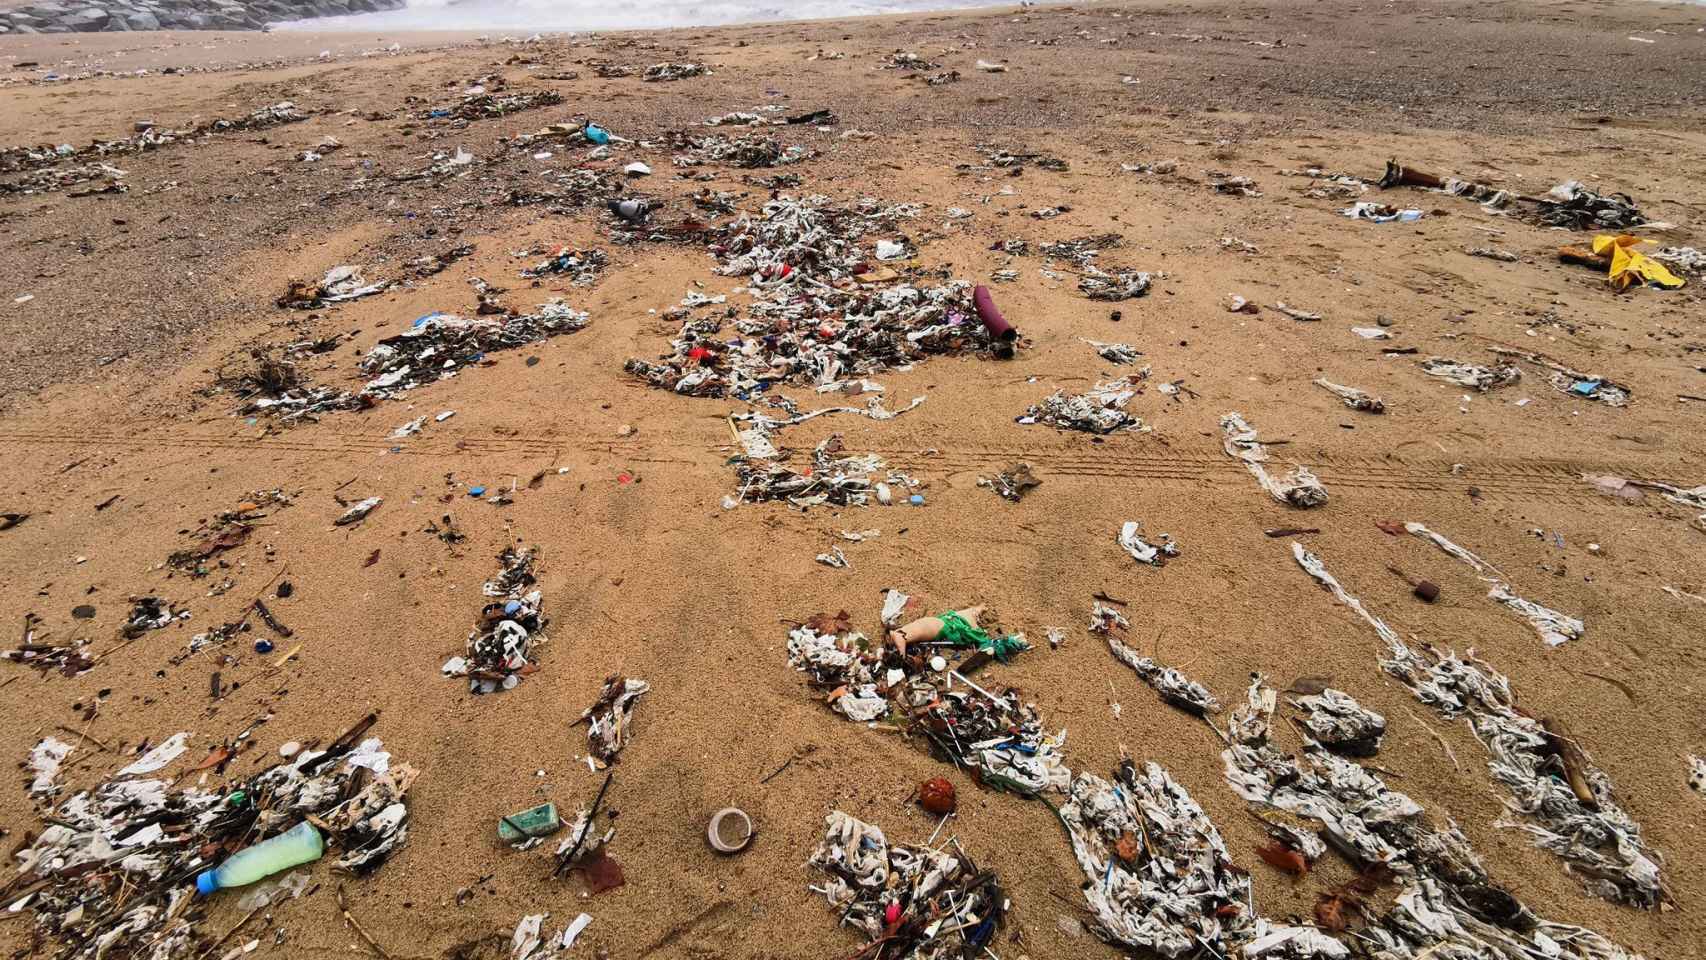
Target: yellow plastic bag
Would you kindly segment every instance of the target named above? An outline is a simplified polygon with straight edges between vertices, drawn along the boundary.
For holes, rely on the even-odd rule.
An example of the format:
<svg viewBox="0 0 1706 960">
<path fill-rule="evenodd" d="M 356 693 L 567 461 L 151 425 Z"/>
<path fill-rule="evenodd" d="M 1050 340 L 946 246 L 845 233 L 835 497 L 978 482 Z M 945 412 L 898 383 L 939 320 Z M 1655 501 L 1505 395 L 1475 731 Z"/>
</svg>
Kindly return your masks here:
<svg viewBox="0 0 1706 960">
<path fill-rule="evenodd" d="M 1596 235 L 1592 247 L 1595 254 L 1605 255 L 1609 250 L 1611 258 L 1608 281 L 1619 290 L 1625 289 L 1632 283 L 1638 280 L 1644 282 L 1651 281 L 1669 290 L 1684 286 L 1684 280 L 1672 273 L 1659 262 L 1633 249 L 1634 245 L 1645 242 L 1631 235 Z"/>
</svg>

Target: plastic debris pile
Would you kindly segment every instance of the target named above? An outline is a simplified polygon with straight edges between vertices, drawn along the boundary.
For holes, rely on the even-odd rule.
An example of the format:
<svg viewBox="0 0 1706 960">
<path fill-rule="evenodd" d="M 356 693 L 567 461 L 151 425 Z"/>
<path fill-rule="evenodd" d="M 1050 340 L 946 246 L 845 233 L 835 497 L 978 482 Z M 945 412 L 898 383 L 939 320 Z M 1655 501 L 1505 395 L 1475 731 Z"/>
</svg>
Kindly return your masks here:
<svg viewBox="0 0 1706 960">
<path fill-rule="evenodd" d="M 1139 297 L 1148 291 L 1151 284 L 1151 275 L 1146 272 L 1123 269 L 1105 271 L 1091 264 L 1085 266 L 1077 288 L 1090 300 L 1116 302 Z"/>
<path fill-rule="evenodd" d="M 504 94 L 485 92 L 466 96 L 452 107 L 429 110 L 422 115 L 421 119 L 446 118 L 467 121 L 498 118 L 533 109 L 559 105 L 563 102 L 562 94 L 549 90 Z"/>
<path fill-rule="evenodd" d="M 1084 342 L 1090 345 L 1098 355 L 1114 364 L 1124 365 L 1136 362 L 1143 356 L 1142 352 L 1127 344 L 1119 343 L 1111 343 L 1079 338 Z"/>
<path fill-rule="evenodd" d="M 1218 194 L 1254 198 L 1258 198 L 1262 196 L 1255 181 L 1251 177 L 1237 176 L 1224 172 L 1210 171 L 1203 171 L 1212 191 Z"/>
<path fill-rule="evenodd" d="M 692 77 L 710 75 L 710 71 L 702 64 L 691 62 L 665 62 L 649 66 L 643 71 L 642 80 L 648 82 L 676 81 Z"/>
<path fill-rule="evenodd" d="M 865 376 L 919 361 L 932 354 L 992 350 L 992 339 L 976 318 L 969 284 L 959 281 L 924 287 L 901 285 L 879 290 L 862 289 L 855 277 L 868 260 L 858 243 L 862 235 L 916 214 L 916 208 L 863 201 L 855 208 L 832 206 L 825 197 L 771 200 L 757 217 L 743 216 L 718 231 L 711 243 L 720 275 L 747 277 L 752 300 L 733 323 L 735 336 L 723 335 L 723 320 L 713 316 L 686 319 L 670 353 L 656 361 L 629 359 L 625 369 L 657 387 L 692 396 L 745 398 L 783 383 L 822 385 L 855 376 Z"/>
<path fill-rule="evenodd" d="M 1016 690 L 988 690 L 971 683 L 944 662 L 939 670 L 921 655 L 903 656 L 891 646 L 876 643 L 850 627 L 844 614 L 834 618 L 819 616 L 789 632 L 788 664 L 807 676 L 811 685 L 823 691 L 830 708 L 852 721 L 867 722 L 890 716 L 902 729 L 927 739 L 935 756 L 973 774 L 981 783 L 1030 797 L 1049 789 L 1064 791 L 1070 777 L 1061 754 L 1066 734 L 1047 735 L 1034 705 L 1023 702 Z M 1002 649 L 1026 649 L 1021 635 L 993 640 L 980 654 L 999 655 Z"/>
<path fill-rule="evenodd" d="M 1164 533 L 1160 535 L 1160 545 L 1151 544 L 1142 537 L 1140 521 L 1125 521 L 1116 539 L 1118 543 L 1139 562 L 1159 567 L 1165 565 L 1168 559 L 1178 556 L 1179 549 L 1170 536 Z"/>
<path fill-rule="evenodd" d="M 1629 195 L 1620 193 L 1602 194 L 1588 188 L 1579 181 L 1568 181 L 1552 187 L 1545 196 L 1536 202 L 1532 219 L 1542 224 L 1576 230 L 1615 230 L 1643 225 L 1647 220 Z"/>
<path fill-rule="evenodd" d="M 673 157 L 674 166 L 690 167 L 708 164 L 720 164 L 743 169 L 765 168 L 802 162 L 814 156 L 814 152 L 801 144 L 785 146 L 774 137 L 751 134 L 733 138 L 714 135 L 675 134 L 665 139 L 670 146 L 682 151 Z"/>
<path fill-rule="evenodd" d="M 523 278 L 568 275 L 575 286 L 588 286 L 596 282 L 600 273 L 608 264 L 608 257 L 601 249 L 578 250 L 565 246 L 560 248 L 548 258 L 519 272 Z"/>
<path fill-rule="evenodd" d="M 1386 404 L 1379 398 L 1368 394 L 1358 389 L 1333 383 L 1323 378 L 1317 378 L 1312 382 L 1338 397 L 1351 409 L 1371 413 L 1384 413 Z"/>
<path fill-rule="evenodd" d="M 507 316 L 464 317 L 436 312 L 420 319 L 406 332 L 381 340 L 362 360 L 360 368 L 373 378 L 360 391 L 366 396 L 386 397 L 455 375 L 458 371 L 483 359 L 487 353 L 512 349 L 584 329 L 590 321 L 586 313 L 574 310 L 558 298 L 541 305 L 536 313 Z"/>
<path fill-rule="evenodd" d="M 1223 434 L 1223 447 L 1228 455 L 1243 462 L 1258 482 L 1276 501 L 1298 507 L 1307 508 L 1324 505 L 1328 499 L 1327 490 L 1306 466 L 1297 464 L 1283 477 L 1276 478 L 1269 473 L 1265 465 L 1269 459 L 1266 446 L 1260 442 L 1255 428 L 1245 421 L 1240 413 L 1232 412 L 1222 416 L 1220 421 Z"/>
<path fill-rule="evenodd" d="M 439 312 L 419 318 L 408 331 L 381 340 L 360 362 L 360 369 L 372 378 L 358 392 L 304 382 L 292 362 L 278 360 L 256 350 L 256 369 L 238 376 L 221 375 L 219 386 L 242 396 L 237 415 L 268 414 L 284 425 L 312 419 L 327 412 L 370 408 L 375 402 L 455 375 L 467 366 L 480 362 L 487 353 L 513 349 L 585 328 L 589 315 L 573 309 L 559 299 L 552 299 L 530 314 L 468 318 Z"/>
<path fill-rule="evenodd" d="M 532 653 L 546 639 L 543 632 L 549 621 L 542 613 L 542 592 L 534 587 L 537 581 L 533 568 L 537 557 L 536 549 L 518 549 L 508 546 L 498 558 L 501 566 L 499 574 L 483 585 L 482 593 L 493 600 L 485 604 L 468 639 L 466 657 L 454 657 L 443 665 L 442 672 L 447 676 L 465 676 L 469 678 L 470 691 L 478 694 L 513 689 L 523 677 L 537 669 Z"/>
<path fill-rule="evenodd" d="M 9 194 L 27 195 L 65 190 L 68 196 L 79 197 L 110 193 L 128 193 L 128 186 L 122 181 L 127 172 L 103 162 L 62 168 L 43 168 L 13 180 L 0 182 L 0 195 Z M 96 183 L 96 185 L 74 190 L 68 189 L 84 183 Z"/>
<path fill-rule="evenodd" d="M 1586 374 L 1538 353 L 1494 347 L 1490 350 L 1504 362 L 1521 360 L 1551 371 L 1550 383 L 1559 392 L 1595 400 L 1608 406 L 1621 407 L 1628 405 L 1634 391 L 1632 387 L 1598 374 Z"/>
<path fill-rule="evenodd" d="M 39 935 L 55 945 L 60 960 L 112 957 L 187 957 L 204 955 L 217 944 L 202 928 L 208 911 L 194 906 L 196 874 L 214 867 L 228 854 L 310 821 L 340 853 L 335 869 L 360 875 L 378 867 L 407 840 L 409 815 L 406 794 L 418 773 L 409 765 L 394 762 L 377 738 L 360 739 L 377 717 L 369 716 L 322 751 L 306 750 L 265 770 L 206 790 L 194 785 L 174 790 L 175 780 L 135 777 L 166 765 L 139 762 L 112 778 L 57 804 L 37 835 L 17 851 L 21 896 L 8 895 L 14 910 L 32 910 Z M 247 731 L 230 746 L 217 747 L 200 769 L 219 771 L 247 739 Z"/>
<path fill-rule="evenodd" d="M 826 816 L 826 837 L 807 862 L 828 876 L 810 889 L 823 895 L 839 916 L 839 922 L 860 930 L 871 942 L 855 954 L 862 960 L 945 960 L 973 956 L 993 942 L 1010 904 L 995 872 L 979 868 L 955 838 L 951 843 L 953 853 L 927 846 L 891 845 L 881 829 L 837 810 Z"/>
<path fill-rule="evenodd" d="M 1501 365 L 1490 367 L 1462 362 L 1440 357 L 1431 357 L 1421 362 L 1421 367 L 1425 373 L 1482 392 L 1516 382 L 1521 376 L 1521 370 L 1513 365 Z"/>
<path fill-rule="evenodd" d="M 1285 753 L 1269 739 L 1276 692 L 1258 676 L 1250 683 L 1245 704 L 1233 712 L 1228 724 L 1228 744 L 1222 755 L 1226 782 L 1245 800 L 1314 821 L 1337 849 L 1374 881 L 1360 892 L 1352 884 L 1321 895 L 1315 911 L 1317 920 L 1328 929 L 1344 933 L 1351 918 L 1360 913 L 1371 922 L 1353 934 L 1374 956 L 1404 960 L 1446 955 L 1471 960 L 1531 960 L 1536 957 L 1576 960 L 1634 960 L 1633 955 L 1590 929 L 1542 920 L 1490 877 L 1464 835 L 1455 827 L 1435 829 L 1421 806 L 1368 769 L 1328 752 L 1307 736 L 1301 758 Z M 1402 886 L 1386 912 L 1377 915 L 1365 898 L 1388 879 L 1396 880 Z M 1343 945 L 1338 950 L 1320 956 L 1346 956 Z"/>
<path fill-rule="evenodd" d="M 828 503 L 839 506 L 866 506 L 874 489 L 872 475 L 883 467 L 882 459 L 872 454 L 843 456 L 839 434 L 824 440 L 814 449 L 811 466 L 803 473 L 770 456 L 747 456 L 736 468 L 741 493 L 734 499 L 755 502 L 783 500 L 802 508 Z"/>
<path fill-rule="evenodd" d="M 1129 377 L 1100 383 L 1082 394 L 1067 396 L 1064 390 L 1058 390 L 1030 408 L 1015 421 L 1022 424 L 1042 423 L 1061 429 L 1079 430 L 1096 434 L 1108 434 L 1118 430 L 1143 430 L 1144 426 L 1141 419 L 1131 415 L 1125 409 L 1131 398 L 1139 392 Z"/>
<path fill-rule="evenodd" d="M 523 916 L 511 937 L 511 960 L 555 960 L 568 955 L 579 936 L 593 922 L 591 915 L 583 912 L 557 933 L 547 938 L 542 936 L 543 925 L 549 914 L 535 914 Z"/>
<path fill-rule="evenodd" d="M 906 51 L 897 51 L 882 60 L 879 64 L 879 69 L 897 69 L 915 71 L 935 70 L 940 68 L 941 64 L 927 60 L 923 57 Z"/>
</svg>

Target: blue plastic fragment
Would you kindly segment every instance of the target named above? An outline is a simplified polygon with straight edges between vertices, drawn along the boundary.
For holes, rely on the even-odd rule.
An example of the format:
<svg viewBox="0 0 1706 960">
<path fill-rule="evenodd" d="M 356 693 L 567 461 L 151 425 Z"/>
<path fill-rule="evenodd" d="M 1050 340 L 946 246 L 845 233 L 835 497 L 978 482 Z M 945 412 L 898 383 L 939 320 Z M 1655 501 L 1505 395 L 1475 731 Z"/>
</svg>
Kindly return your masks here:
<svg viewBox="0 0 1706 960">
<path fill-rule="evenodd" d="M 483 486 L 473 486 L 468 489 L 469 496 L 474 497 L 481 497 L 485 492 L 486 488 Z"/>
<path fill-rule="evenodd" d="M 914 506 L 922 506 L 925 502 L 925 497 L 921 494 L 912 494 L 909 499 L 910 504 Z"/>
<path fill-rule="evenodd" d="M 254 648 L 257 653 L 264 654 L 271 653 L 274 647 L 272 640 L 261 638 L 255 641 Z"/>
<path fill-rule="evenodd" d="M 1583 396 L 1591 396 L 1598 390 L 1601 385 L 1601 381 L 1597 380 L 1580 380 L 1572 384 L 1571 388 L 1571 392 Z"/>
<path fill-rule="evenodd" d="M 593 143 L 602 145 L 610 143 L 611 139 L 609 132 L 600 127 L 595 124 L 588 123 L 584 130 L 586 139 Z"/>
<path fill-rule="evenodd" d="M 519 600 L 512 599 L 507 601 L 504 607 L 505 614 L 514 614 L 520 610 L 522 605 Z"/>
</svg>

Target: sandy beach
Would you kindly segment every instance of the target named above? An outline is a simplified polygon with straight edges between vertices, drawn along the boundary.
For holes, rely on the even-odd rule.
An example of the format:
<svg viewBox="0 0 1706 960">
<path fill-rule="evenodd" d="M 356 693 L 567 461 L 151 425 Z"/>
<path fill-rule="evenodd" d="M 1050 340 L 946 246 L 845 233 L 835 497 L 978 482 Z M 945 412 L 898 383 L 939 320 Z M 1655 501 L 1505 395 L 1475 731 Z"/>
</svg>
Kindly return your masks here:
<svg viewBox="0 0 1706 960">
<path fill-rule="evenodd" d="M 985 603 L 1034 648 L 971 678 L 1032 702 L 1072 768 L 1107 777 L 1123 756 L 1161 764 L 1215 823 L 1263 918 L 1310 923 L 1319 896 L 1357 873 L 1334 852 L 1296 879 L 1262 862 L 1263 824 L 1223 777 L 1225 713 L 1204 722 L 1166 704 L 1086 626 L 1097 594 L 1122 600 L 1130 645 L 1238 706 L 1255 672 L 1279 689 L 1323 676 L 1389 722 L 1374 767 L 1437 822 L 1457 825 L 1491 875 L 1539 916 L 1592 929 L 1640 957 L 1699 956 L 1706 797 L 1689 789 L 1689 755 L 1706 755 L 1704 509 L 1663 493 L 1706 484 L 1706 275 L 1673 290 L 1610 287 L 1603 269 L 1560 261 L 1558 247 L 1624 231 L 1669 247 L 1706 248 L 1706 7 L 1592 2 L 1121 2 L 569 37 L 305 32 L 0 36 L 0 149 L 130 138 L 143 126 L 197 132 L 151 149 L 99 158 L 123 175 L 0 192 L 0 513 L 28 515 L 0 533 L 0 621 L 46 645 L 82 644 L 93 665 L 73 676 L 0 660 L 0 753 L 20 766 L 0 798 L 0 837 L 13 854 L 40 836 L 53 803 L 30 795 L 28 758 L 45 736 L 72 742 L 57 801 L 109 778 L 143 745 L 192 734 L 170 776 L 213 792 L 276 761 L 282 743 L 327 743 L 372 711 L 386 751 L 416 768 L 406 842 L 374 873 L 354 879 L 311 864 L 313 892 L 246 918 L 233 891 L 206 902 L 202 934 L 273 957 L 502 958 L 523 915 L 594 918 L 568 956 L 849 957 L 867 942 L 825 903 L 807 862 L 833 809 L 881 826 L 894 843 L 925 843 L 940 823 L 911 800 L 921 780 L 944 776 L 958 789 L 959 813 L 940 828 L 1001 877 L 1012 911 L 988 950 L 1002 959 L 1120 955 L 1083 929 L 1085 876 L 1050 805 L 989 788 L 892 725 L 849 722 L 787 662 L 791 627 L 839 610 L 874 638 L 886 588 L 912 595 L 911 616 Z M 741 502 L 731 415 L 868 403 L 796 383 L 718 399 L 656 389 L 624 369 L 672 352 L 685 295 L 729 298 L 692 316 L 738 311 L 760 282 L 719 272 L 714 229 L 783 197 L 922 205 L 862 241 L 901 243 L 889 283 L 984 283 L 1022 337 L 1012 360 L 967 348 L 870 374 L 894 418 L 823 415 L 776 434 L 800 469 L 827 437 L 915 480 L 890 507 Z M 1293 561 L 1295 539 L 1409 644 L 1475 653 L 1507 676 L 1525 713 L 1565 724 L 1661 865 L 1665 904 L 1612 903 L 1519 828 L 1470 723 L 1442 716 L 1381 667 L 1377 634 Z M 296 423 L 250 410 L 227 379 L 281 355 L 312 385 L 360 392 L 375 346 L 433 312 L 476 316 L 479 280 L 517 315 L 558 298 L 589 317 L 584 330 L 485 354 L 447 379 Z M 495 839 L 498 818 L 548 800 L 570 815 L 600 790 L 581 717 L 611 675 L 648 681 L 605 799 L 626 884 L 592 896 L 583 876 L 551 877 L 556 838 L 521 852 Z M 548 639 L 515 689 L 479 696 L 440 667 L 464 652 L 501 550 L 535 545 Z M 1630 198 L 1649 223 L 1625 230 L 1561 229 L 1436 190 L 1376 187 L 1387 162 L 1534 198 L 1567 181 Z M 1015 421 L 1035 403 L 1126 375 L 1144 428 L 1100 436 Z M 1307 465 L 1331 496 L 1312 510 L 1277 503 L 1223 447 L 1223 415 L 1254 424 L 1278 470 Z M 1418 521 L 1488 561 L 1516 594 L 1585 623 L 1581 636 L 1551 647 L 1469 566 L 1390 522 Z M 770 136 L 810 158 L 778 167 L 682 166 L 682 136 Z M 272 489 L 289 496 L 195 575 L 167 559 L 202 542 L 219 514 Z M 341 264 L 394 285 L 363 298 L 294 310 L 276 301 Z M 648 198 L 652 223 L 698 224 L 688 239 L 636 237 L 589 181 Z M 1427 374 L 1428 357 L 1520 368 L 1521 379 L 1483 391 Z M 757 824 L 748 850 L 721 857 L 704 842 L 709 814 L 732 804 Z M 1145 294 L 1115 303 L 1086 298 L 1079 279 L 1116 266 L 1150 274 Z M 26 907 L 0 921 L 9 956 L 59 956 Z M 472 88 L 560 101 L 484 119 L 455 118 Z M 1115 539 L 1127 520 L 1180 546 L 1166 566 L 1139 564 Z M 605 253 L 596 276 L 521 275 L 561 247 Z M 132 596 L 161 596 L 189 617 L 126 639 Z M 977 483 L 1022 460 L 1043 483 L 1013 503 Z M 608 146 L 519 137 L 590 120 L 624 140 Z M 287 101 L 306 118 L 243 130 L 208 126 Z M 731 111 L 778 119 L 823 110 L 835 124 L 705 126 Z M 1422 211 L 1411 223 L 1347 219 L 1357 201 Z M 1043 244 L 1110 234 L 1090 261 L 1042 253 Z M 642 71 L 664 61 L 705 64 L 710 74 L 646 83 Z M 1349 409 L 1318 377 L 1380 397 L 1384 414 Z M 189 653 L 192 635 L 251 619 L 229 644 Z M 190 769 L 245 728 L 254 731 L 219 771 Z M 86 164 L 82 156 L 1 173 L 0 184 Z M 351 502 L 384 499 L 361 523 L 334 525 Z M 1142 356 L 1118 365 L 1085 341 L 1128 345 Z M 1621 385 L 1628 402 L 1608 403 L 1580 383 Z M 930 61 L 930 69 L 883 69 L 897 51 Z M 1419 602 L 1405 576 L 1438 584 L 1438 602 Z M 1275 742 L 1301 750 L 1297 727 L 1277 718 Z M 289 638 L 252 619 L 262 596 Z M 1636 480 L 1615 496 L 1583 475 Z"/>
</svg>

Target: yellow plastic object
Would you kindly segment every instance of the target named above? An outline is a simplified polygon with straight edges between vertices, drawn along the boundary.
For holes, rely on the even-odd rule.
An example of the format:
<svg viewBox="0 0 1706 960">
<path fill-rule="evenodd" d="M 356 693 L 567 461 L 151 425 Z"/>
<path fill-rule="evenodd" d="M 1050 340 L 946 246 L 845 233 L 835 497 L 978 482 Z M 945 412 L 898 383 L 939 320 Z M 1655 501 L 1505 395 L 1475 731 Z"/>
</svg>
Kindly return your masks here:
<svg viewBox="0 0 1706 960">
<path fill-rule="evenodd" d="M 1596 235 L 1593 241 L 1593 252 L 1602 255 L 1609 251 L 1611 258 L 1608 281 L 1619 290 L 1624 289 L 1637 280 L 1654 282 L 1663 287 L 1671 289 L 1682 287 L 1685 281 L 1672 273 L 1659 262 L 1633 249 L 1635 244 L 1645 242 L 1631 235 Z"/>
</svg>

